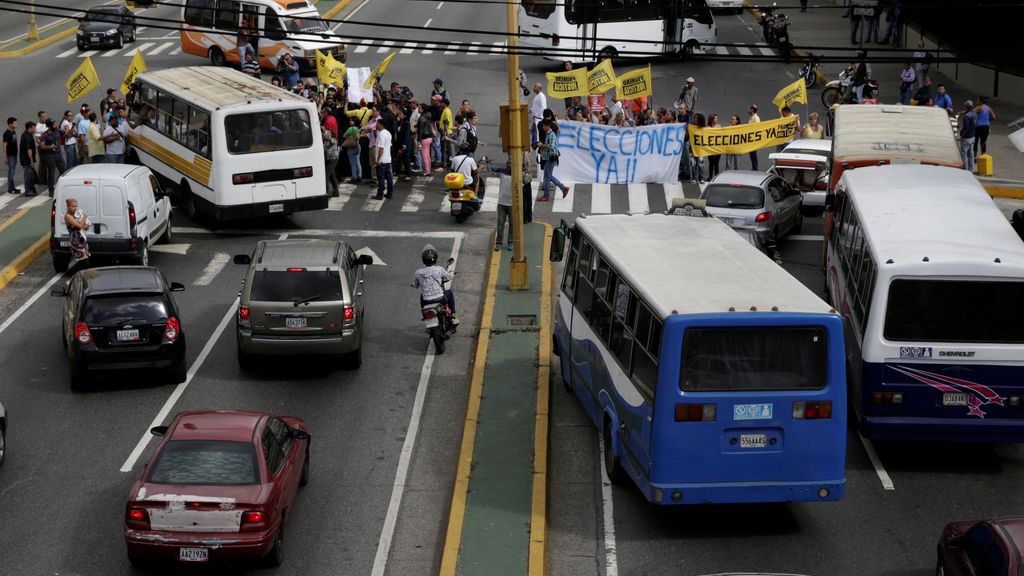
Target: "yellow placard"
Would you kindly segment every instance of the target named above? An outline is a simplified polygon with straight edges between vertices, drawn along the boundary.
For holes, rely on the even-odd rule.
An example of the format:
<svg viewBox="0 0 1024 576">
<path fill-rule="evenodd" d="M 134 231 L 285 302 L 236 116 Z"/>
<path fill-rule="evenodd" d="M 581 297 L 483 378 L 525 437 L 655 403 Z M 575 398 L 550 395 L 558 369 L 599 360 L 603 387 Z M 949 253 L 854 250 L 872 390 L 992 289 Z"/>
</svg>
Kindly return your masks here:
<svg viewBox="0 0 1024 576">
<path fill-rule="evenodd" d="M 74 71 L 65 83 L 67 94 L 67 102 L 70 103 L 81 97 L 99 85 L 99 81 L 97 73 L 94 67 L 90 57 L 85 58 L 81 65 Z"/>
<path fill-rule="evenodd" d="M 588 89 L 588 72 L 584 67 L 570 71 L 556 72 L 550 72 L 546 73 L 547 81 L 547 94 L 556 98 L 562 98 L 579 97 L 584 98 L 589 94 Z"/>
<path fill-rule="evenodd" d="M 143 58 L 141 51 L 137 49 L 122 81 L 121 86 L 121 92 L 126 95 L 130 92 L 138 74 L 142 73 L 148 70 Z"/>
<path fill-rule="evenodd" d="M 796 81 L 780 90 L 772 101 L 780 110 L 786 106 L 790 106 L 795 103 L 800 103 L 807 104 L 807 98 L 806 85 L 803 78 L 796 79 Z"/>
<path fill-rule="evenodd" d="M 629 100 L 646 96 L 648 97 L 652 96 L 652 82 L 650 64 L 647 67 L 630 71 L 617 77 L 615 83 L 616 93 L 616 97 L 621 100 Z"/>
<path fill-rule="evenodd" d="M 371 71 L 370 75 L 364 83 L 363 86 L 364 89 L 369 89 L 378 84 L 397 52 L 393 52 L 385 58 L 380 64 Z"/>
<path fill-rule="evenodd" d="M 704 156 L 722 154 L 741 154 L 767 147 L 782 144 L 793 138 L 799 130 L 799 119 L 796 115 L 782 118 L 750 124 L 711 128 L 698 128 L 693 123 L 688 126 L 692 155 L 697 156 Z"/>
<path fill-rule="evenodd" d="M 320 82 L 325 85 L 331 85 L 342 86 L 346 72 L 346 68 L 344 64 L 339 62 L 329 53 L 325 55 L 318 50 L 316 51 L 317 69 L 317 75 Z"/>
<path fill-rule="evenodd" d="M 615 86 L 615 73 L 610 59 L 604 59 L 589 72 L 587 79 L 589 94 L 601 93 L 607 91 Z"/>
</svg>

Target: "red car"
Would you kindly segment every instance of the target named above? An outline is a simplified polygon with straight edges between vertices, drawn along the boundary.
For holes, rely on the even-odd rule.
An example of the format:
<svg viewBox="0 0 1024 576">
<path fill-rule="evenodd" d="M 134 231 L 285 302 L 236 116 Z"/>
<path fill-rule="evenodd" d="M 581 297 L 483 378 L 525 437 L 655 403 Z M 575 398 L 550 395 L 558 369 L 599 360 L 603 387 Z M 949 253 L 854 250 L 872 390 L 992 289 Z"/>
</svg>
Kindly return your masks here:
<svg viewBox="0 0 1024 576">
<path fill-rule="evenodd" d="M 977 521 L 967 521 L 950 523 L 944 529 L 938 545 L 938 562 L 936 572 L 939 576 L 1019 576 L 1024 574 L 1024 561 L 1022 561 L 1021 550 L 1024 545 L 1024 518 L 1008 518 Z"/>
<path fill-rule="evenodd" d="M 134 565 L 150 560 L 189 562 L 229 561 L 265 558 L 268 564 L 275 566 L 282 562 L 285 527 L 299 488 L 308 482 L 310 436 L 302 419 L 246 411 L 195 411 L 179 413 L 169 425 L 153 428 L 151 433 L 164 437 L 133 487 L 125 509 L 125 534 L 128 558 Z"/>
</svg>

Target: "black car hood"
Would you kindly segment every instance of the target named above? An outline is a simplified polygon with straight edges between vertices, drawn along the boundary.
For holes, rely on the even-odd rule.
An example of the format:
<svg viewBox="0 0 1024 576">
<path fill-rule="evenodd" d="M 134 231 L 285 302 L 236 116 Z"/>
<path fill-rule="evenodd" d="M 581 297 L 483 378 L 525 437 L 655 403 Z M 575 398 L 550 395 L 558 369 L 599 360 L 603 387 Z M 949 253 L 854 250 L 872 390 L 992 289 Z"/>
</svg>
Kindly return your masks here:
<svg viewBox="0 0 1024 576">
<path fill-rule="evenodd" d="M 118 24 L 113 22 L 91 21 L 81 22 L 79 29 L 87 33 L 103 33 L 109 30 L 114 30 L 118 29 Z"/>
</svg>

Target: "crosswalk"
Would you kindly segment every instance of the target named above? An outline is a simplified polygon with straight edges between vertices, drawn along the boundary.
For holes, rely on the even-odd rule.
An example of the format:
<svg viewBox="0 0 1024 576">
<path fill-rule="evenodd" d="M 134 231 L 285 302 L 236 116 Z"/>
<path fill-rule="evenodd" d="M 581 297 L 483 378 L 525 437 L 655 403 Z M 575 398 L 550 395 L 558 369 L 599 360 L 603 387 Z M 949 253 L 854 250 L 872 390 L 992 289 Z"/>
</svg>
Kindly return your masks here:
<svg viewBox="0 0 1024 576">
<path fill-rule="evenodd" d="M 96 56 L 103 58 L 112 58 L 117 57 L 132 58 L 138 50 L 145 56 L 153 56 L 165 53 L 169 55 L 175 55 L 181 53 L 180 40 L 175 40 L 144 42 L 132 44 L 119 49 L 95 50 L 80 51 L 77 46 L 73 46 L 57 54 L 55 58 L 68 58 L 74 56 L 81 58 Z"/>
</svg>

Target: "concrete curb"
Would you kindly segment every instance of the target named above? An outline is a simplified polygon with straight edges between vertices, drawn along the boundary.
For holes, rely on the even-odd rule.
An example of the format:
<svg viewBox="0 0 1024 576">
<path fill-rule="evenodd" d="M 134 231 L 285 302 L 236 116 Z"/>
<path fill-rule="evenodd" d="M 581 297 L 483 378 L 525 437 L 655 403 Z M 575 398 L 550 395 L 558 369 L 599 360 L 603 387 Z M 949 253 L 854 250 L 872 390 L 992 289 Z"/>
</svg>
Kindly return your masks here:
<svg viewBox="0 0 1024 576">
<path fill-rule="evenodd" d="M 77 26 L 74 26 L 68 29 L 39 40 L 30 45 L 20 49 L 11 51 L 0 51 L 0 58 L 10 58 L 23 56 L 50 45 L 59 41 L 75 33 Z"/>
<path fill-rule="evenodd" d="M 48 232 L 43 235 L 26 250 L 21 254 L 10 264 L 0 271 L 0 289 L 2 289 L 14 279 L 40 256 L 48 250 L 50 233 Z"/>
<path fill-rule="evenodd" d="M 1011 181 L 987 180 L 983 178 L 978 179 L 992 198 L 1024 199 L 1024 182 Z"/>
<path fill-rule="evenodd" d="M 545 229 L 542 256 L 541 297 L 539 315 L 540 333 L 538 345 L 538 367 L 533 474 L 528 572 L 528 576 L 543 576 L 547 575 L 546 552 L 547 525 L 546 521 L 548 473 L 548 457 L 550 422 L 549 414 L 550 406 L 550 371 L 552 347 L 551 320 L 552 264 L 546 257 L 550 250 L 553 232 L 553 228 L 550 224 L 542 223 Z"/>
</svg>

